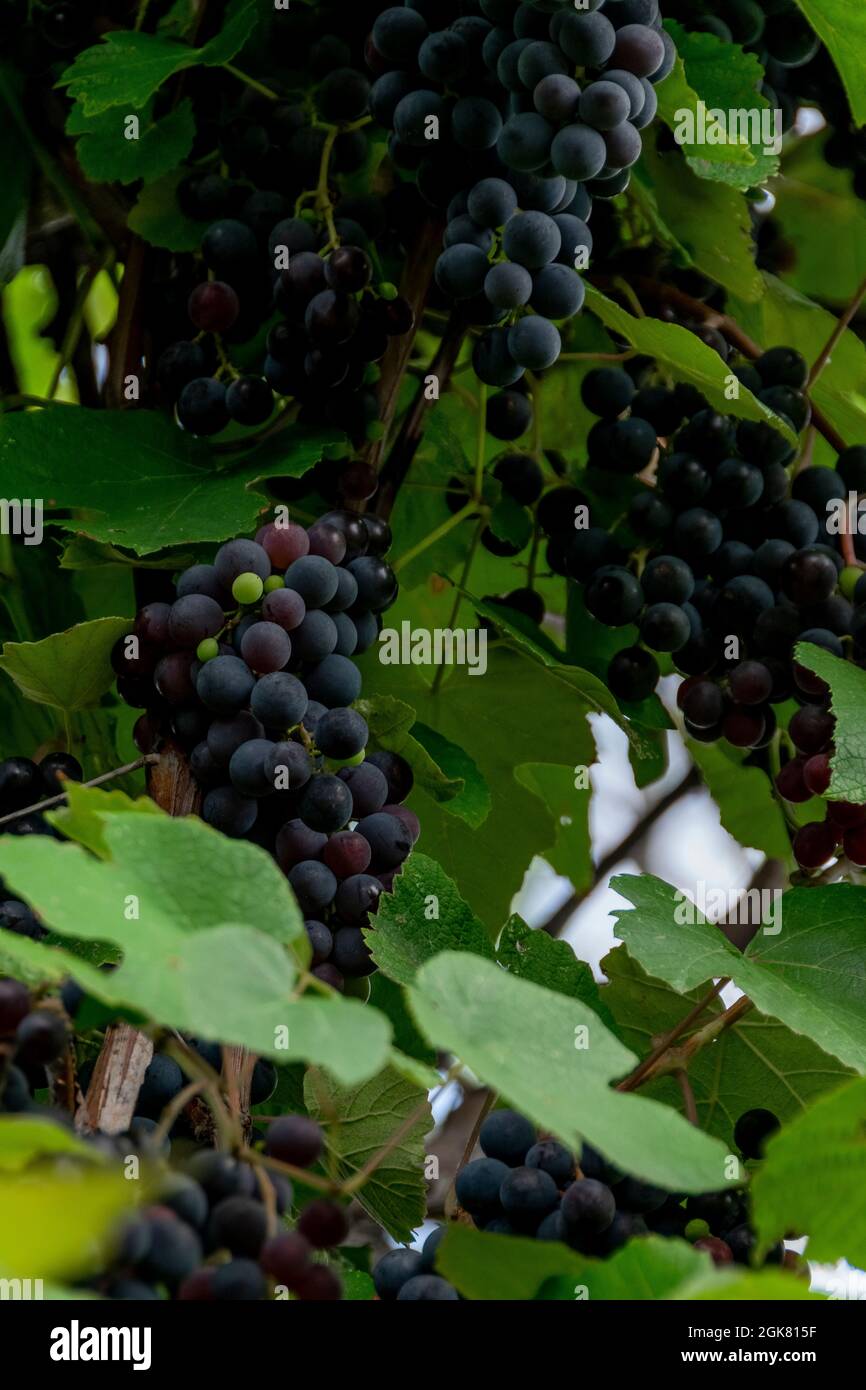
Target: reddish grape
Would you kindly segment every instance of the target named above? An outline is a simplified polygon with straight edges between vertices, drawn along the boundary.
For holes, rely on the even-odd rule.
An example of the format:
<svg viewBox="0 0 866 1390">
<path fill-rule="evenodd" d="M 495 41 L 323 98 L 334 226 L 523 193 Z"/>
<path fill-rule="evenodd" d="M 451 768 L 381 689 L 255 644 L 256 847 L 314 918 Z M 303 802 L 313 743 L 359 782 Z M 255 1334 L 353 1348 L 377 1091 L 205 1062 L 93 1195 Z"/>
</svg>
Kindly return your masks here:
<svg viewBox="0 0 866 1390">
<path fill-rule="evenodd" d="M 766 725 L 765 717 L 760 710 L 743 707 L 735 707 L 722 721 L 723 736 L 736 747 L 745 748 L 755 747 L 763 737 Z"/>
<path fill-rule="evenodd" d="M 330 837 L 322 853 L 322 859 L 339 880 L 358 874 L 363 874 L 369 866 L 372 855 L 371 847 L 363 835 L 352 831 L 342 831 Z"/>
<path fill-rule="evenodd" d="M 266 551 L 275 569 L 284 570 L 297 559 L 310 553 L 310 543 L 307 531 L 296 523 L 282 525 L 272 522 L 259 529 L 255 539 Z"/>
<path fill-rule="evenodd" d="M 259 674 L 268 674 L 280 671 L 286 666 L 291 654 L 291 642 L 284 629 L 272 621 L 254 622 L 245 632 L 241 644 L 241 655 L 253 671 Z"/>
<path fill-rule="evenodd" d="M 835 854 L 838 841 L 837 832 L 830 823 L 811 822 L 800 829 L 794 839 L 793 846 L 794 854 L 800 867 L 806 870 L 817 870 L 824 866 Z"/>
<path fill-rule="evenodd" d="M 866 825 L 866 805 L 857 805 L 846 802 L 837 802 L 829 801 L 827 805 L 827 818 L 840 830 L 853 830 Z"/>
<path fill-rule="evenodd" d="M 805 705 L 792 716 L 789 727 L 789 734 L 797 749 L 802 753 L 810 755 L 822 752 L 832 740 L 835 726 L 835 719 L 831 713 L 815 705 Z"/>
<path fill-rule="evenodd" d="M 806 786 L 813 795 L 822 796 L 828 788 L 831 780 L 831 771 L 829 754 L 821 753 L 810 757 L 806 762 L 803 769 L 803 775 Z"/>
<path fill-rule="evenodd" d="M 866 825 L 860 825 L 845 832 L 843 840 L 844 851 L 849 860 L 858 867 L 866 867 Z"/>
<path fill-rule="evenodd" d="M 795 758 L 785 765 L 780 771 L 775 780 L 776 789 L 785 800 L 797 804 L 810 800 L 811 794 L 805 782 L 803 772 L 805 760 L 801 758 Z"/>
<path fill-rule="evenodd" d="M 772 673 L 762 663 L 755 661 L 743 661 L 730 674 L 729 681 L 732 698 L 739 704 L 750 706 L 762 704 L 768 700 L 772 692 L 773 684 Z"/>
<path fill-rule="evenodd" d="M 219 334 L 229 330 L 237 319 L 240 311 L 240 305 L 237 294 L 231 286 L 221 281 L 208 281 L 196 287 L 190 296 L 188 303 L 188 312 L 193 325 L 201 331 Z"/>
<path fill-rule="evenodd" d="M 296 591 L 288 589 L 279 589 L 266 594 L 262 606 L 263 618 L 289 632 L 300 626 L 306 615 L 306 606 L 304 600 Z"/>
<path fill-rule="evenodd" d="M 707 1236 L 701 1238 L 694 1242 L 694 1248 L 709 1253 L 714 1264 L 719 1266 L 733 1263 L 733 1253 L 729 1245 L 719 1237 Z"/>
<path fill-rule="evenodd" d="M 344 560 L 347 550 L 347 541 L 345 536 L 337 527 L 327 523 L 320 522 L 311 527 L 308 532 L 310 553 L 321 556 L 338 566 Z"/>
</svg>

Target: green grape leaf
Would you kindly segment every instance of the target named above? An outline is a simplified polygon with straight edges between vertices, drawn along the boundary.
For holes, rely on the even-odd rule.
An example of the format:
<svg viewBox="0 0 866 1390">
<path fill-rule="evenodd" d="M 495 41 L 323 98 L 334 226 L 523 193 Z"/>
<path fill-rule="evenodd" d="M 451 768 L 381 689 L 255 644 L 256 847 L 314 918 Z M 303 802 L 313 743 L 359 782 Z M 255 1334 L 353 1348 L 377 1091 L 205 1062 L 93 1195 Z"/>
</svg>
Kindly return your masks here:
<svg viewBox="0 0 866 1390">
<path fill-rule="evenodd" d="M 242 455 L 228 468 L 217 468 L 209 444 L 182 431 L 162 413 L 143 410 L 116 412 L 65 409 L 8 413 L 0 420 L 0 492 L 9 497 L 38 495 L 51 500 L 52 508 L 86 511 L 84 521 L 63 523 L 67 529 L 81 530 L 95 540 L 125 547 L 137 554 L 151 554 L 170 546 L 208 541 L 220 544 L 226 536 L 252 530 L 265 503 L 261 495 L 251 490 L 259 481 L 272 475 L 298 476 L 320 460 L 324 446 L 340 437 L 330 432 L 296 426 L 281 440 L 278 453 L 267 443 Z"/>
<path fill-rule="evenodd" d="M 497 538 L 506 541 L 522 550 L 528 545 L 533 533 L 532 519 L 528 510 L 508 495 L 502 495 L 492 508 L 490 516 L 490 529 Z"/>
<path fill-rule="evenodd" d="M 466 478 L 472 474 L 472 469 L 458 431 L 463 416 L 452 419 L 450 402 L 447 394 L 429 414 L 423 437 L 406 484 L 398 491 L 391 520 L 394 542 L 389 558 L 399 575 L 401 585 L 408 589 L 427 582 L 432 568 L 443 571 L 461 562 L 475 521 L 468 520 L 454 528 L 450 526 L 451 512 L 446 504 L 446 491 L 452 477 Z M 431 537 L 440 537 L 431 544 Z M 462 416 L 466 414 L 461 402 Z"/>
<path fill-rule="evenodd" d="M 55 736 L 54 719 L 48 706 L 34 703 L 25 698 L 18 686 L 10 680 L 0 679 L 0 757 L 21 756 L 21 750 L 32 751 Z"/>
<path fill-rule="evenodd" d="M 610 885 L 633 905 L 634 910 L 616 910 L 616 933 L 647 972 L 683 992 L 716 978 L 730 977 L 762 1013 L 782 1021 L 793 1031 L 806 1036 L 859 1073 L 866 1069 L 866 944 L 860 923 L 866 906 L 866 889 L 849 885 L 793 889 L 774 902 L 771 922 L 766 914 L 764 927 L 742 954 L 680 892 L 651 875 L 616 877 Z"/>
<path fill-rule="evenodd" d="M 605 1262 L 585 1257 L 558 1242 L 538 1241 L 520 1237 L 491 1235 L 454 1223 L 437 1251 L 436 1269 L 468 1299 L 488 1301 L 524 1301 L 534 1299 L 549 1281 L 556 1280 L 563 1299 L 586 1301 L 634 1299 L 658 1300 L 672 1297 L 683 1285 L 708 1272 L 709 1258 L 683 1241 L 663 1239 L 655 1236 L 634 1240 Z"/>
<path fill-rule="evenodd" d="M 823 1301 L 824 1295 L 810 1290 L 809 1284 L 795 1274 L 786 1274 L 776 1268 L 754 1271 L 727 1272 L 721 1277 L 711 1276 L 685 1286 L 673 1296 L 676 1301 L 729 1301 L 733 1302 L 754 1301 L 765 1303 L 788 1301 Z"/>
<path fill-rule="evenodd" d="M 695 386 L 713 407 L 722 413 L 743 419 L 770 423 L 794 444 L 797 438 L 789 426 L 763 404 L 743 385 L 737 382 L 737 396 L 731 397 L 731 372 L 717 352 L 680 325 L 662 322 L 650 317 L 636 318 L 593 287 L 587 286 L 587 308 L 598 316 L 606 326 L 625 338 L 634 348 L 664 364 L 675 378 Z"/>
<path fill-rule="evenodd" d="M 572 1149 L 584 1138 L 627 1171 L 672 1190 L 695 1192 L 725 1187 L 727 1152 L 723 1145 L 694 1128 L 677 1113 L 642 1096 L 614 1091 L 609 1084 L 629 1073 L 637 1059 L 584 1003 L 514 977 L 494 963 L 463 952 L 447 951 L 422 966 L 408 995 L 416 1020 L 430 1042 L 455 1054 L 481 1079 L 541 1128 L 548 1129 Z M 519 1020 L 519 1046 L 515 1046 L 515 1020 Z"/>
<path fill-rule="evenodd" d="M 751 217 L 745 196 L 729 185 L 700 178 L 678 153 L 659 154 L 651 139 L 647 139 L 630 188 L 656 239 L 668 247 L 679 262 L 692 265 L 745 301 L 757 300 L 761 293 L 763 280 L 755 264 Z"/>
<path fill-rule="evenodd" d="M 328 1167 L 342 1182 L 354 1178 L 412 1117 L 416 1117 L 399 1142 L 358 1190 L 357 1198 L 368 1214 L 398 1242 L 410 1241 L 413 1231 L 423 1224 L 426 1212 L 426 1190 L 424 1177 L 425 1137 L 434 1126 L 425 1091 L 409 1083 L 390 1067 L 359 1086 L 344 1089 L 318 1076 L 306 1075 L 305 1096 L 309 1113 L 325 1127 Z"/>
<path fill-rule="evenodd" d="M 866 272 L 866 205 L 854 192 L 851 169 L 834 168 L 825 160 L 824 151 L 830 132 L 826 131 L 796 143 L 785 159 L 784 174 L 770 184 L 770 190 L 775 198 L 774 221 L 780 223 L 783 245 L 792 251 L 779 273 L 786 283 L 801 294 L 830 305 L 844 306 L 851 301 Z"/>
<path fill-rule="evenodd" d="M 579 780 L 574 769 L 539 763 L 518 765 L 514 770 L 517 781 L 541 800 L 555 817 L 557 825 L 556 841 L 545 857 L 557 873 L 570 880 L 574 889 L 579 892 L 589 888 L 594 880 L 589 824 L 589 813 L 592 790 L 587 777 L 585 786 L 575 784 Z"/>
<path fill-rule="evenodd" d="M 98 1163 L 103 1160 L 99 1152 L 76 1135 L 55 1123 L 27 1114 L 13 1114 L 0 1117 L 0 1173 L 18 1172 L 28 1167 L 33 1161 L 51 1155 L 72 1154 L 79 1158 Z"/>
<path fill-rule="evenodd" d="M 568 942 L 554 939 L 541 929 L 531 929 L 518 915 L 513 915 L 505 925 L 496 947 L 496 962 L 513 975 L 563 995 L 580 1000 L 600 1016 L 611 1031 L 616 1032 L 616 1025 L 588 964 L 577 957 Z"/>
<path fill-rule="evenodd" d="M 78 710 L 95 704 L 114 683 L 115 677 L 110 660 L 111 651 L 117 640 L 130 631 L 131 619 L 111 616 L 80 624 L 36 642 L 6 642 L 0 655 L 0 668 L 13 680 L 26 699 L 63 710 Z"/>
<path fill-rule="evenodd" d="M 766 1142 L 764 1160 L 754 1175 L 752 1186 L 753 1218 L 762 1251 L 767 1251 L 792 1231 L 809 1234 L 808 1253 L 811 1259 L 830 1263 L 842 1258 L 862 1268 L 866 1260 L 866 1079 L 857 1079 L 817 1101 L 812 1107 Z"/>
<path fill-rule="evenodd" d="M 837 328 L 837 317 L 765 271 L 762 294 L 752 301 L 732 299 L 727 310 L 755 342 L 766 347 L 783 343 L 798 350 L 813 364 Z M 862 439 L 866 430 L 866 348 L 860 338 L 849 328 L 834 346 L 831 359 L 810 390 L 812 400 L 843 438 L 853 444 Z"/>
<path fill-rule="evenodd" d="M 741 845 L 761 850 L 768 857 L 791 862 L 791 845 L 784 816 L 776 799 L 768 776 L 761 768 L 742 766 L 742 760 L 730 755 L 722 745 L 714 745 L 688 740 L 689 753 L 699 769 L 703 781 L 719 809 L 721 825 Z"/>
<path fill-rule="evenodd" d="M 354 1084 L 377 1072 L 386 1060 L 391 1028 L 383 1016 L 352 999 L 294 998 L 298 972 L 286 947 L 306 940 L 302 916 L 284 878 L 270 856 L 253 844 L 226 839 L 195 819 L 117 813 L 104 816 L 104 836 L 110 859 L 100 861 L 75 844 L 31 836 L 11 846 L 0 842 L 0 874 L 61 938 L 87 942 L 109 942 L 123 950 L 123 963 L 107 974 L 77 954 L 10 934 L 3 952 L 29 968 L 65 969 L 94 997 L 111 1006 L 132 1009 L 163 1026 L 248 1048 L 281 1063 L 299 1059 L 327 1066 L 342 1084 Z"/>
<path fill-rule="evenodd" d="M 862 75 L 863 63 L 866 56 L 866 12 L 859 6 L 853 6 L 846 0 L 796 0 L 809 24 L 825 44 L 842 79 L 848 96 L 856 126 L 866 125 L 866 95 L 863 88 Z"/>
<path fill-rule="evenodd" d="M 506 641 L 542 665 L 553 678 L 571 688 L 591 712 L 606 714 L 623 729 L 629 739 L 630 753 L 638 765 L 646 761 L 656 762 L 656 747 L 647 729 L 642 723 L 627 717 L 603 681 L 587 670 L 569 665 L 563 653 L 548 645 L 543 633 L 540 637 L 526 631 L 494 605 L 478 599 L 461 589 L 461 593 L 470 600 L 478 613 L 493 620 Z M 671 722 L 656 696 L 644 703 L 653 708 L 660 727 L 672 727 Z M 643 714 L 644 705 L 636 707 Z"/>
<path fill-rule="evenodd" d="M 863 710 L 866 697 L 866 673 L 851 662 L 842 659 L 810 643 L 800 642 L 796 650 L 797 661 L 827 682 L 831 691 L 831 708 L 836 720 L 834 739 L 834 751 L 831 758 L 831 782 L 826 794 L 827 798 L 862 804 L 866 803 L 866 732 L 863 721 Z"/>
<path fill-rule="evenodd" d="M 119 814 L 165 815 L 150 797 L 144 796 L 133 799 L 120 790 L 104 790 L 82 786 L 74 782 L 67 782 L 64 789 L 68 798 L 65 805 L 46 813 L 46 818 L 67 838 L 75 841 L 101 858 L 111 858 L 111 851 L 106 837 L 104 816 Z"/>
<path fill-rule="evenodd" d="M 86 117 L 78 106 L 74 107 L 67 121 L 66 133 L 78 137 L 77 156 L 83 172 L 94 182 L 118 182 L 126 184 L 140 180 L 150 183 L 178 168 L 192 149 L 196 129 L 192 100 L 186 97 L 176 108 L 156 121 L 149 105 L 142 113 L 130 112 L 118 107 L 112 108 L 95 117 Z M 139 119 L 140 127 L 136 138 L 127 138 L 128 120 L 133 115 Z"/>
<path fill-rule="evenodd" d="M 129 229 L 153 246 L 179 253 L 199 251 L 208 223 L 191 218 L 181 210 L 178 201 L 178 188 L 184 176 L 184 171 L 175 171 L 145 184 L 128 216 Z"/>
<path fill-rule="evenodd" d="M 800 1115 L 817 1097 L 840 1085 L 853 1073 L 806 1037 L 796 1033 L 777 1020 L 752 1010 L 689 1060 L 688 1072 L 701 1128 L 717 1136 L 733 1150 L 733 1130 L 739 1116 L 751 1108 L 769 1108 L 784 1122 Z M 602 1003 L 613 1014 L 621 1041 L 641 1055 L 648 1055 L 657 1041 L 671 1031 L 708 992 L 703 985 L 683 995 L 645 972 L 623 945 L 610 952 L 601 965 L 610 983 L 601 990 Z M 664 1076 L 643 1086 L 642 1093 L 684 1111 L 685 1104 L 681 1089 L 674 1077 Z M 723 1013 L 725 1005 L 716 999 L 683 1037 L 683 1044 L 700 1028 Z"/>
<path fill-rule="evenodd" d="M 679 58 L 671 77 L 659 87 L 659 116 L 675 134 L 690 167 L 703 179 L 720 181 L 744 192 L 763 182 L 778 171 L 782 136 L 776 133 L 774 111 L 759 89 L 765 73 L 757 56 L 710 33 L 690 32 L 671 19 L 665 23 L 678 48 Z M 747 117 L 743 131 L 730 127 L 729 112 L 742 112 Z M 684 115 L 687 111 L 692 119 L 686 122 Z M 688 138 L 693 134 L 698 138 L 690 143 Z"/>
<path fill-rule="evenodd" d="M 146 1183 L 130 1183 L 117 1171 L 107 1172 L 95 1167 L 76 1174 L 72 1183 L 68 1174 L 56 1174 L 42 1170 L 5 1175 L 0 1183 L 0 1273 L 5 1277 L 24 1280 L 71 1280 L 89 1276 L 104 1268 L 109 1255 L 112 1234 L 120 1217 L 134 1204 L 131 1188 L 145 1189 L 134 1196 L 145 1198 Z M 8 1122 L 7 1117 L 1 1118 L 0 1127 Z"/>
<path fill-rule="evenodd" d="M 394 1046 L 402 1055 L 427 1067 L 433 1067 L 437 1059 L 436 1053 L 419 1031 L 409 1010 L 404 989 L 381 971 L 376 971 L 370 978 L 370 1003 L 387 1017 L 392 1026 Z"/>
<path fill-rule="evenodd" d="M 128 105 L 133 111 L 143 106 L 168 78 L 186 68 L 200 64 L 216 66 L 226 63 L 239 51 L 252 31 L 256 18 L 256 0 L 233 0 L 224 29 L 202 48 L 193 48 L 167 37 L 123 30 L 109 31 L 102 43 L 83 50 L 64 73 L 57 85 L 68 89 L 69 96 L 80 103 L 87 116 L 97 115 L 109 108 Z"/>
<path fill-rule="evenodd" d="M 395 881 L 393 892 L 381 896 L 374 926 L 364 932 L 375 963 L 391 979 L 402 985 L 411 985 L 423 964 L 444 949 L 461 950 L 492 958 L 493 952 L 487 932 L 460 894 L 455 884 L 440 866 L 426 855 L 415 851 Z"/>
<path fill-rule="evenodd" d="M 543 760 L 570 767 L 591 765 L 595 755 L 591 732 L 574 689 L 523 656 L 496 646 L 488 652 L 488 670 L 482 679 L 458 667 L 434 694 L 417 667 L 383 666 L 369 653 L 360 659 L 368 691 L 393 695 L 410 702 L 425 725 L 465 749 L 492 794 L 490 813 L 476 829 L 449 812 L 453 803 L 441 805 L 416 788 L 408 801 L 423 823 L 420 847 L 435 860 L 446 865 L 460 893 L 493 938 L 509 914 L 511 902 L 535 853 L 543 855 L 556 841 L 557 825 L 544 803 L 517 782 L 514 767 Z"/>
<path fill-rule="evenodd" d="M 458 816 L 474 829 L 483 824 L 491 809 L 491 793 L 477 766 L 465 750 L 425 724 L 416 721 L 412 728 L 412 737 L 430 756 L 447 777 L 464 782 L 462 790 L 442 804 L 449 814 Z"/>
<path fill-rule="evenodd" d="M 462 795 L 466 785 L 464 778 L 450 776 L 412 732 L 416 721 L 415 711 L 406 703 L 391 696 L 376 696 L 356 701 L 356 707 L 368 723 L 373 741 L 378 747 L 401 755 L 412 767 L 417 784 L 437 801 L 448 803 Z M 474 769 L 476 783 L 479 779 L 478 771 Z"/>
<path fill-rule="evenodd" d="M 121 566 L 127 569 L 165 570 L 178 572 L 196 562 L 195 552 L 173 550 L 167 553 L 147 558 L 138 557 L 114 546 L 93 541 L 82 535 L 76 535 L 65 541 L 59 561 L 59 568 L 72 571 L 89 571 Z"/>
</svg>

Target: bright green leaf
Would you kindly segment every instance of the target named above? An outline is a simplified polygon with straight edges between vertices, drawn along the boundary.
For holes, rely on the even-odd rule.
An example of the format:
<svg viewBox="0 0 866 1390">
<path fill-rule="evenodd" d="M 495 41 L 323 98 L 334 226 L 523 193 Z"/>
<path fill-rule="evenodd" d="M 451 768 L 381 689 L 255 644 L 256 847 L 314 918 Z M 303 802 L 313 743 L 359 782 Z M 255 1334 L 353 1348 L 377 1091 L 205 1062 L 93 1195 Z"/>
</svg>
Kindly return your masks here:
<svg viewBox="0 0 866 1390">
<path fill-rule="evenodd" d="M 8 674 L 28 700 L 65 710 L 78 710 L 97 703 L 103 694 L 113 685 L 115 677 L 110 661 L 110 653 L 117 640 L 130 630 L 130 619 L 117 617 L 98 619 L 52 635 L 38 642 L 26 643 L 6 642 L 0 655 L 0 668 Z"/>
<path fill-rule="evenodd" d="M 493 963 L 462 952 L 447 951 L 422 966 L 408 995 L 419 1025 L 431 1042 L 452 1052 L 517 1109 L 575 1149 L 583 1138 L 627 1171 L 673 1190 L 688 1192 L 715 1190 L 725 1185 L 726 1148 L 693 1127 L 677 1113 L 643 1097 L 611 1090 L 610 1083 L 629 1073 L 636 1059 L 585 1004 L 516 978 Z"/>
<path fill-rule="evenodd" d="M 416 852 L 412 855 L 401 874 L 395 879 L 393 892 L 382 896 L 375 919 L 375 925 L 365 932 L 374 960 L 382 971 L 397 983 L 408 985 L 413 982 L 420 967 L 439 952 L 448 949 L 470 952 L 492 958 L 493 953 L 487 933 L 442 867 L 424 854 Z"/>
<path fill-rule="evenodd" d="M 866 940 L 862 928 L 866 889 L 843 884 L 822 888 L 799 888 L 785 893 L 769 921 L 742 954 L 670 885 L 650 875 L 616 877 L 610 885 L 634 905 L 634 911 L 617 910 L 616 934 L 649 973 L 683 992 L 716 978 L 730 977 L 762 1012 L 778 1019 L 857 1071 L 866 1071 Z"/>
<path fill-rule="evenodd" d="M 69 1154 L 93 1162 L 101 1162 L 99 1151 L 88 1145 L 72 1132 L 53 1122 L 26 1113 L 0 1116 L 0 1172 L 18 1172 L 29 1166 L 33 1161 L 52 1155 Z"/>
<path fill-rule="evenodd" d="M 766 856 L 788 862 L 791 857 L 790 839 L 785 820 L 767 774 L 759 768 L 745 766 L 729 754 L 726 747 L 688 740 L 689 752 L 700 771 L 702 779 L 718 807 L 722 826 L 740 845 L 762 850 Z"/>
<path fill-rule="evenodd" d="M 784 1122 L 800 1115 L 818 1096 L 843 1084 L 853 1073 L 804 1036 L 756 1010 L 751 1010 L 707 1047 L 703 1047 L 690 1059 L 688 1071 L 700 1127 L 732 1147 L 735 1123 L 744 1112 L 754 1108 L 768 1108 Z M 602 1003 L 613 1013 L 622 1041 L 640 1055 L 649 1055 L 658 1039 L 671 1031 L 707 993 L 705 985 L 683 994 L 645 973 L 623 945 L 610 952 L 601 964 L 610 984 L 601 990 Z M 686 1108 L 681 1088 L 672 1076 L 664 1076 L 643 1086 L 642 1093 L 679 1109 Z M 725 1010 L 724 1002 L 715 999 L 696 1023 L 683 1034 L 683 1042 Z"/>
<path fill-rule="evenodd" d="M 866 1080 L 858 1079 L 824 1097 L 766 1143 L 764 1160 L 752 1181 L 753 1218 L 764 1251 L 793 1231 L 809 1234 L 808 1258 L 829 1263 L 844 1258 L 858 1267 L 866 1266 Z"/>
</svg>

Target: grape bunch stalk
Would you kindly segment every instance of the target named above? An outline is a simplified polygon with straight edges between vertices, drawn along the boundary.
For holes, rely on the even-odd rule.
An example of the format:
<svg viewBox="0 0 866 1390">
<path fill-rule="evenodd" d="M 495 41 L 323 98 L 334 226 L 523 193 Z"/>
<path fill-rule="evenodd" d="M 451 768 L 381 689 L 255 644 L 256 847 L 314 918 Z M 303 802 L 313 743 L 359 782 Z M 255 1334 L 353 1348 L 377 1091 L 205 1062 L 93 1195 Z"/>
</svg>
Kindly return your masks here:
<svg viewBox="0 0 866 1390">
<path fill-rule="evenodd" d="M 403 804 L 413 785 L 412 769 L 402 757 L 387 750 L 369 751 L 369 724 L 355 706 L 363 689 L 361 673 L 353 659 L 377 642 L 382 613 L 396 600 L 398 582 L 383 555 L 390 543 L 389 527 L 378 519 L 340 511 L 327 514 L 307 529 L 290 521 L 265 523 L 253 540 L 237 539 L 222 545 L 211 564 L 197 564 L 179 575 L 173 603 L 153 602 L 140 609 L 131 633 L 117 642 L 113 657 L 122 699 L 145 712 L 135 727 L 141 751 L 154 752 L 167 737 L 181 744 L 203 797 L 201 815 L 207 823 L 228 836 L 251 839 L 274 855 L 300 903 L 312 946 L 314 975 L 339 991 L 375 969 L 363 934 L 383 892 L 391 890 L 421 831 L 417 816 Z"/>
</svg>

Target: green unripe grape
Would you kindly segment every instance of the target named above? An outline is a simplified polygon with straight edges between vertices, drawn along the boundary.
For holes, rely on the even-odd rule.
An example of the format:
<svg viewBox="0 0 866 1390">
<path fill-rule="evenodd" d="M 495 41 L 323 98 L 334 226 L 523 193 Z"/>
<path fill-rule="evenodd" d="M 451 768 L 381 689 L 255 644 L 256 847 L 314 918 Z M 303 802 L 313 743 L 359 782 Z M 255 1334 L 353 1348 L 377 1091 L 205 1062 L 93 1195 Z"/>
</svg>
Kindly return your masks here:
<svg viewBox="0 0 866 1390">
<path fill-rule="evenodd" d="M 366 431 L 366 439 L 371 442 L 378 441 L 384 437 L 385 431 L 385 425 L 380 421 L 373 421 L 368 424 Z"/>
<path fill-rule="evenodd" d="M 313 222 L 317 220 L 317 215 L 312 208 L 304 208 L 300 213 L 300 219 L 309 222 Z"/>
<path fill-rule="evenodd" d="M 366 755 L 365 749 L 350 758 L 344 759 L 327 758 L 327 764 L 329 769 L 337 770 L 348 767 L 355 767 L 364 762 Z"/>
<path fill-rule="evenodd" d="M 839 580 L 839 587 L 844 597 L 853 601 L 856 586 L 863 573 L 866 572 L 855 566 L 847 566 L 841 573 Z"/>
<path fill-rule="evenodd" d="M 382 282 L 378 287 L 378 292 L 381 297 L 387 301 L 393 301 L 398 297 L 399 293 L 398 287 L 391 282 Z"/>
<path fill-rule="evenodd" d="M 232 585 L 232 595 L 237 602 L 242 605 L 252 605 L 259 601 L 264 591 L 264 585 L 262 579 L 257 575 L 251 572 L 239 575 Z"/>
<path fill-rule="evenodd" d="M 345 443 L 332 443 L 325 446 L 323 450 L 322 456 L 325 461 L 340 461 L 348 457 L 348 450 Z"/>
<path fill-rule="evenodd" d="M 694 1219 L 687 1224 L 684 1234 L 686 1239 L 692 1242 L 702 1239 L 710 1235 L 710 1228 L 706 1220 Z"/>
<path fill-rule="evenodd" d="M 197 658 L 202 662 L 207 662 L 216 658 L 219 654 L 219 642 L 214 638 L 206 638 L 198 646 L 196 650 Z"/>
<path fill-rule="evenodd" d="M 367 365 L 364 373 L 363 384 L 367 386 L 371 386 L 377 384 L 381 378 L 381 370 L 379 366 L 373 362 Z"/>
<path fill-rule="evenodd" d="M 263 592 L 268 594 L 284 587 L 284 579 L 279 575 L 273 575 L 265 581 Z"/>
</svg>

